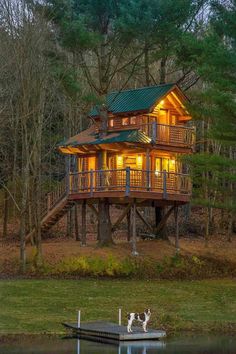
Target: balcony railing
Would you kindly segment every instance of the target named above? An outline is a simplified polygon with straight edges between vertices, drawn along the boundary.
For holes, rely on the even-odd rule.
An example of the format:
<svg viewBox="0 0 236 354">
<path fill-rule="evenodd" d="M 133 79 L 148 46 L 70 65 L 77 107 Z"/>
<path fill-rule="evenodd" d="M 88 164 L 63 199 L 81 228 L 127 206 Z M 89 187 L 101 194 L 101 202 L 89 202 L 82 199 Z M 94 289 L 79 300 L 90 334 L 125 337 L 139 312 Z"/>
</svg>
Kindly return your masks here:
<svg viewBox="0 0 236 354">
<path fill-rule="evenodd" d="M 128 166 L 126 169 L 108 170 L 94 170 L 70 174 L 69 187 L 69 193 L 90 193 L 91 197 L 95 192 L 106 192 L 123 191 L 124 195 L 128 196 L 133 191 L 157 193 L 163 193 L 163 199 L 167 198 L 168 194 L 191 195 L 191 181 L 189 175 L 177 173 L 162 171 L 163 172 L 154 171 L 131 169 Z"/>
<path fill-rule="evenodd" d="M 193 148 L 195 143 L 195 128 L 183 126 L 159 124 L 155 122 L 148 124 L 144 124 L 140 126 L 140 130 L 142 131 L 151 138 L 154 143 L 158 144 L 171 145 L 185 147 L 189 148 Z"/>
</svg>

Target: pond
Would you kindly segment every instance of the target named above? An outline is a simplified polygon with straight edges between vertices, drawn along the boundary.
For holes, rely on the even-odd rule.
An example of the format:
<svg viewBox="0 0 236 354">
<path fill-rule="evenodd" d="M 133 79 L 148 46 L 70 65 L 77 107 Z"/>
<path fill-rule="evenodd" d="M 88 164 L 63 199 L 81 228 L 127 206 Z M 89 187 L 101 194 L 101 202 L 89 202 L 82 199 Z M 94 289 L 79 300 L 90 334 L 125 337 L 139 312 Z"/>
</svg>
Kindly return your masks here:
<svg viewBox="0 0 236 354">
<path fill-rule="evenodd" d="M 7 339 L 0 342 L 0 353 L 9 354 L 72 354 L 152 354 L 156 353 L 171 354 L 236 354 L 236 337 L 219 336 L 215 337 L 211 336 L 197 337 L 179 337 L 167 339 L 164 341 L 146 341 L 126 342 L 119 345 L 111 344 L 106 344 L 80 339 L 80 340 L 72 338 L 58 338 L 43 336 L 38 336 L 40 337 L 26 338 L 16 337 L 11 340 Z"/>
</svg>

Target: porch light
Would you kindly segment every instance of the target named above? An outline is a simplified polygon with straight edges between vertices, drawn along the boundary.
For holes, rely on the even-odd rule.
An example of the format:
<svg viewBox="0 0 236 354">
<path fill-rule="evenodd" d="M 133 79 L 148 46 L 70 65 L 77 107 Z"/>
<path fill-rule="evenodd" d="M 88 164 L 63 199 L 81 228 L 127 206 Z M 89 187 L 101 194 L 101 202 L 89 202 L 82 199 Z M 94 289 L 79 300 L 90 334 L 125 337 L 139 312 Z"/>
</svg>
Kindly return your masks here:
<svg viewBox="0 0 236 354">
<path fill-rule="evenodd" d="M 159 176 L 160 175 L 160 171 L 156 170 L 155 171 L 155 176 Z"/>
<path fill-rule="evenodd" d="M 160 103 L 160 105 L 163 105 L 164 104 L 164 100 L 161 100 Z"/>
</svg>

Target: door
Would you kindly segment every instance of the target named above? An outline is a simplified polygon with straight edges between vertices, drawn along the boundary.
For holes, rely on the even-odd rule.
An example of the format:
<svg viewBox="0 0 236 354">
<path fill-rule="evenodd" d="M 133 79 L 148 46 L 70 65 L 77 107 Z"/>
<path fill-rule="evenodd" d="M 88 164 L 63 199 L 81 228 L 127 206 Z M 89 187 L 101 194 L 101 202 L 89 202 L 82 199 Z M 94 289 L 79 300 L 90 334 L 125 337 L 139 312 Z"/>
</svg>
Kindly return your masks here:
<svg viewBox="0 0 236 354">
<path fill-rule="evenodd" d="M 160 109 L 158 114 L 158 118 L 157 135 L 157 141 L 161 143 L 168 143 L 169 141 L 169 113 L 167 109 Z"/>
<path fill-rule="evenodd" d="M 124 168 L 129 167 L 130 167 L 130 186 L 132 189 L 132 187 L 137 190 L 142 187 L 143 173 L 142 169 L 143 163 L 143 156 L 140 154 L 136 155 L 125 155 L 124 158 Z"/>
</svg>

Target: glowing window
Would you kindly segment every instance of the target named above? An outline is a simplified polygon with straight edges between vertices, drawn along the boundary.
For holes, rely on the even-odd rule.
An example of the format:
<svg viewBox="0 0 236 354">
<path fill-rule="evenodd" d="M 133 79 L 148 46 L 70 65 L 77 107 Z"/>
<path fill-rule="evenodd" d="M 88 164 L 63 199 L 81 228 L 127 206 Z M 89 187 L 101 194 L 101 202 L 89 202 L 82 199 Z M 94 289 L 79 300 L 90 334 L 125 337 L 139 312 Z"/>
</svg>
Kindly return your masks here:
<svg viewBox="0 0 236 354">
<path fill-rule="evenodd" d="M 109 125 L 110 127 L 114 127 L 114 120 L 112 119 L 109 120 Z"/>
<path fill-rule="evenodd" d="M 167 158 L 163 158 L 162 161 L 162 168 L 163 172 L 165 169 L 168 173 L 169 169 L 169 160 Z"/>
<path fill-rule="evenodd" d="M 137 120 L 135 116 L 133 117 L 131 117 L 130 120 L 130 124 L 135 124 L 133 125 L 137 124 Z"/>
<path fill-rule="evenodd" d="M 157 174 L 161 171 L 167 170 L 165 171 L 169 172 L 169 159 L 165 158 L 156 158 L 155 161 L 155 174 Z"/>
<path fill-rule="evenodd" d="M 129 118 L 123 118 L 122 121 L 122 125 L 125 126 L 129 125 Z"/>
</svg>

